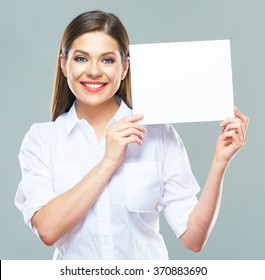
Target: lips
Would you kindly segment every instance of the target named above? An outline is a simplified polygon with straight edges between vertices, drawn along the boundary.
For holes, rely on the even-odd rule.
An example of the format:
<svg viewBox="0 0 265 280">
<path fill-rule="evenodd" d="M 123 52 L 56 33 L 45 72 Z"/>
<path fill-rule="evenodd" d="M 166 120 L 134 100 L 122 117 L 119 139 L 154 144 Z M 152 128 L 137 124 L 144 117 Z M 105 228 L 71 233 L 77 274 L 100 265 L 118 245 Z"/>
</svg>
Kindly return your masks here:
<svg viewBox="0 0 265 280">
<path fill-rule="evenodd" d="M 92 93 L 98 92 L 102 90 L 106 87 L 107 83 L 102 82 L 98 81 L 82 81 L 81 84 L 85 90 L 86 90 L 90 92 L 94 92 Z"/>
</svg>

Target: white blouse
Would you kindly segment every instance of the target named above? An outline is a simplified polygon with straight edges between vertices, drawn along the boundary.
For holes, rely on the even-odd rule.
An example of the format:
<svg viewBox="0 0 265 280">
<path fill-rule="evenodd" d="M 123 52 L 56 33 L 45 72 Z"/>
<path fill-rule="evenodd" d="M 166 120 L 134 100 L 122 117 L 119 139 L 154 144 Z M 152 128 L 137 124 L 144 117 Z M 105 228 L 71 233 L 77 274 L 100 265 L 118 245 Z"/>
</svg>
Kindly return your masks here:
<svg viewBox="0 0 265 280">
<path fill-rule="evenodd" d="M 159 232 L 159 212 L 163 209 L 166 218 L 178 238 L 186 230 L 188 217 L 197 202 L 196 195 L 200 189 L 192 173 L 186 151 L 180 138 L 172 126 L 166 125 L 147 125 L 142 146 L 131 143 L 128 147 L 122 163 L 116 171 L 84 219 L 62 238 L 56 242 L 55 247 L 54 259 L 168 259 L 168 254 L 163 238 Z M 26 223 L 30 228 L 33 214 L 55 197 L 70 189 L 86 175 L 103 157 L 105 150 L 105 138 L 99 143 L 93 129 L 85 119 L 80 120 L 77 116 L 74 104 L 68 113 L 64 113 L 53 122 L 34 124 L 24 138 L 19 155 L 22 172 L 22 178 L 15 197 L 15 204 L 23 214 Z M 112 124 L 124 117 L 133 114 L 122 100 L 119 110 L 108 125 Z"/>
</svg>

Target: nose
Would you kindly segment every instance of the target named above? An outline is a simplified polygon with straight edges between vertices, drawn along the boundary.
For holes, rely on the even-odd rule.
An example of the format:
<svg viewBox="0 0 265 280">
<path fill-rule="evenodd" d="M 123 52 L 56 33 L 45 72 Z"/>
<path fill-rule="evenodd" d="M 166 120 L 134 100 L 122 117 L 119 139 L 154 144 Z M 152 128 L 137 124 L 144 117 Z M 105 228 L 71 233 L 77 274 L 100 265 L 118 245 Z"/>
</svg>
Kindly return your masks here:
<svg viewBox="0 0 265 280">
<path fill-rule="evenodd" d="M 87 76 L 93 77 L 97 77 L 102 76 L 102 70 L 98 62 L 94 61 L 95 62 L 91 61 L 88 65 L 87 70 L 86 68 L 86 72 Z"/>
</svg>

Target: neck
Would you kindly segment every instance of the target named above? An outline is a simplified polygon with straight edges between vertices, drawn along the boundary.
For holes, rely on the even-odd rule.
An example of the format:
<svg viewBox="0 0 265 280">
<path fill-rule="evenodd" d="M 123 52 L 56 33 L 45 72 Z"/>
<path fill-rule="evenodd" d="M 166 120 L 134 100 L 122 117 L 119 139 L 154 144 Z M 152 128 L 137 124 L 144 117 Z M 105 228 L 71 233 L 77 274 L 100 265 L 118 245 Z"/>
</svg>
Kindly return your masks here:
<svg viewBox="0 0 265 280">
<path fill-rule="evenodd" d="M 102 104 L 98 105 L 92 106 L 85 104 L 78 100 L 76 100 L 76 110 L 78 118 L 87 120 L 88 122 L 93 128 L 95 132 L 98 139 L 99 140 L 101 140 L 102 136 L 105 134 L 106 126 L 109 121 L 116 113 L 119 108 L 119 105 L 116 100 L 114 96 L 112 98 Z"/>
</svg>

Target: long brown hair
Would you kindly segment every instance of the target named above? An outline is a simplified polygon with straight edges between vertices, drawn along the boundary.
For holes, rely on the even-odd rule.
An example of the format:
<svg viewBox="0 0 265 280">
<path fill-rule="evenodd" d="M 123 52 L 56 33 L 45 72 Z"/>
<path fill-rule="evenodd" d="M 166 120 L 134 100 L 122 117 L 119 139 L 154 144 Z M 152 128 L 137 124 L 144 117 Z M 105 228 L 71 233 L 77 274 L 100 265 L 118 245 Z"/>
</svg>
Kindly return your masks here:
<svg viewBox="0 0 265 280">
<path fill-rule="evenodd" d="M 62 114 L 70 109 L 75 99 L 75 97 L 68 85 L 67 80 L 61 69 L 60 60 L 60 56 L 63 55 L 67 60 L 68 53 L 74 40 L 86 33 L 98 31 L 103 32 L 117 41 L 122 60 L 125 61 L 127 56 L 129 56 L 129 39 L 125 28 L 119 18 L 113 14 L 101 11 L 91 11 L 81 14 L 73 19 L 66 28 L 64 32 L 61 40 L 55 73 L 55 75 L 53 91 L 51 107 L 51 120 L 54 121 Z M 126 77 L 121 82 L 121 84 L 116 94 L 120 96 L 129 107 L 131 107 L 131 88 L 130 69 L 129 67 Z"/>
</svg>

